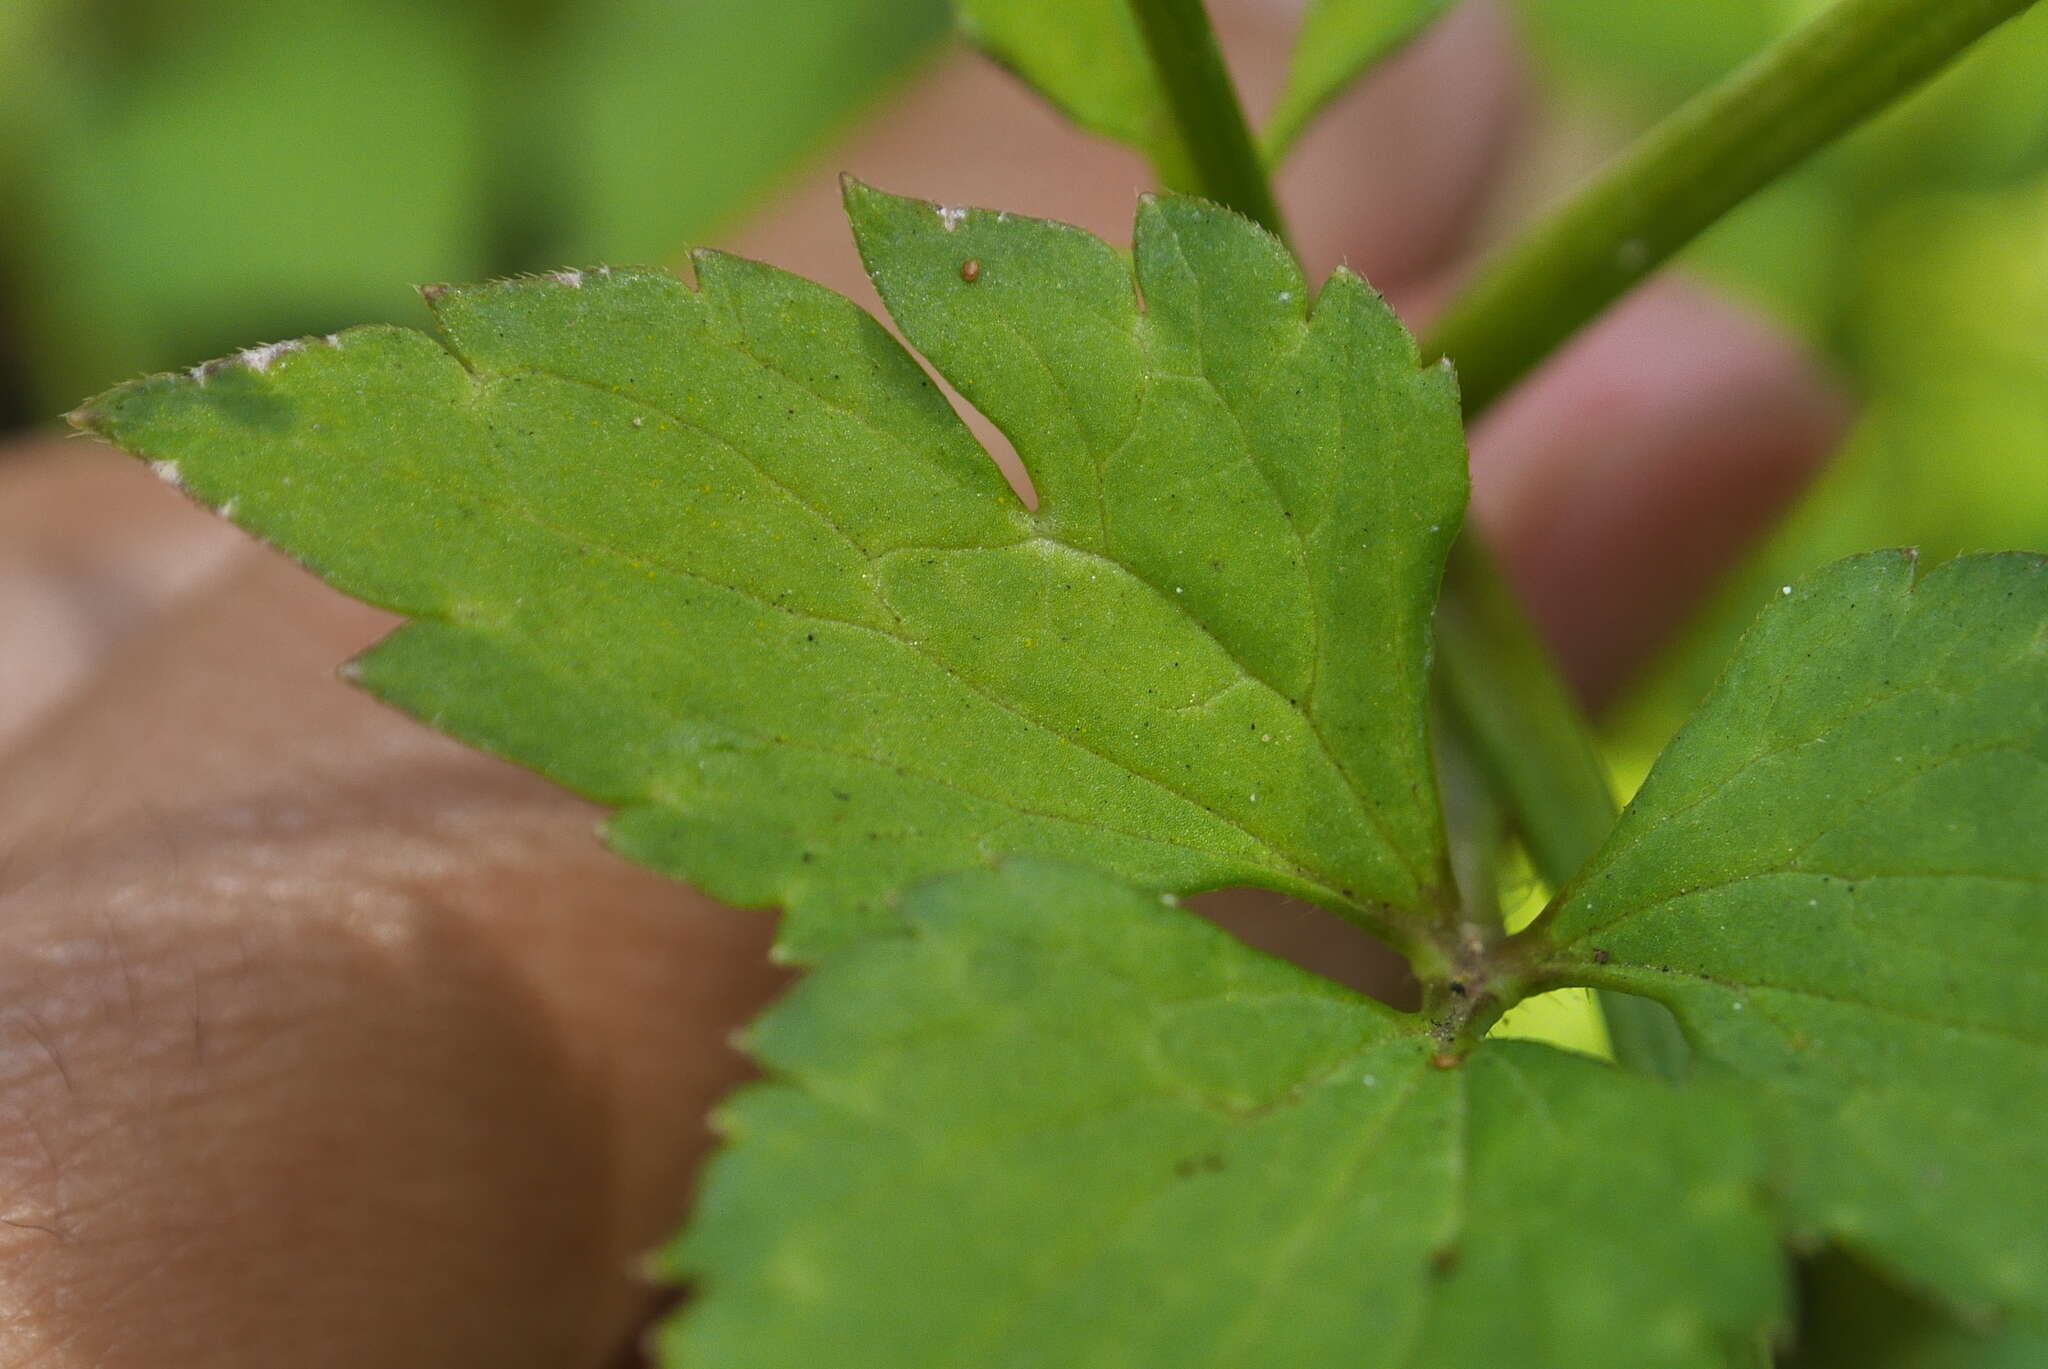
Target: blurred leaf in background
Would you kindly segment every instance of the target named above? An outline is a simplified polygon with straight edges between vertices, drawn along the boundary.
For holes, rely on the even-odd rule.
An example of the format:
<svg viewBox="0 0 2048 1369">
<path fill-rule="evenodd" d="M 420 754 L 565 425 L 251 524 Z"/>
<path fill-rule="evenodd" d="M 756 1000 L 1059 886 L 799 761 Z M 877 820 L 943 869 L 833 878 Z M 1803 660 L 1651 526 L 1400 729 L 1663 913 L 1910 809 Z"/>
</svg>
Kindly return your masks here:
<svg viewBox="0 0 2048 1369">
<path fill-rule="evenodd" d="M 0 2 L 0 263 L 0 354 L 11 373 L 0 426 L 40 418 L 119 376 L 170 367 L 251 342 L 415 314 L 409 285 L 594 261 L 660 261 L 728 221 L 874 99 L 946 31 L 945 0 L 583 0 L 89 0 Z"/>
<path fill-rule="evenodd" d="M 574 26 L 565 26 L 543 82 L 559 125 L 549 137 L 561 159 L 559 234 L 548 250 L 556 262 L 647 262 L 673 256 L 679 246 L 723 225 L 794 162 L 816 151 L 822 139 L 872 102 L 881 87 L 934 45 L 951 24 L 947 0 L 609 0 L 578 9 Z"/>
<path fill-rule="evenodd" d="M 157 369 L 252 340 L 334 327 L 354 315 L 384 316 L 404 307 L 407 282 L 473 273 L 486 265 L 485 32 L 479 15 L 448 6 L 385 0 L 194 5 L 190 24 L 138 4 L 134 27 L 123 32 L 109 6 L 76 7 L 58 20 L 25 164 L 28 209 L 16 244 L 29 373 L 37 403 L 47 407 L 87 389 L 105 374 Z"/>
</svg>

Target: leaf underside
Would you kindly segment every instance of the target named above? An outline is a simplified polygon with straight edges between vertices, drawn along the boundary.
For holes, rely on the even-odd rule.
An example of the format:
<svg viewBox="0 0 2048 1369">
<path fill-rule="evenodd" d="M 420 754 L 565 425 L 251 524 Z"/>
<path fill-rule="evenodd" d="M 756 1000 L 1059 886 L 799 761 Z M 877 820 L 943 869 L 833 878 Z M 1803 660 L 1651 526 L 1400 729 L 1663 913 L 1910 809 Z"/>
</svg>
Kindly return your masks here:
<svg viewBox="0 0 2048 1369">
<path fill-rule="evenodd" d="M 2048 1306 L 2048 955 L 2048 560 L 2021 554 L 1962 558 L 1916 582 L 1911 556 L 1882 552 L 1840 563 L 1784 593 L 1761 617 L 1714 693 L 1661 760 L 1605 848 L 1564 894 L 1550 929 L 1589 980 L 1658 998 L 1676 1011 L 1706 1073 L 1738 1079 L 1766 1116 L 1793 1230 L 1837 1245 L 1967 1312 L 2043 1318 Z"/>
<path fill-rule="evenodd" d="M 1762 1193 L 1761 1156 L 1740 1107 L 1704 1089 L 1678 1090 L 1543 1045 L 1489 1044 L 1458 1069 L 1435 1068 L 1420 1023 L 1244 946 L 1151 897 L 1074 871 L 1015 865 L 949 880 L 910 899 L 905 935 L 872 941 L 818 971 L 754 1029 L 750 1044 L 776 1081 L 742 1093 L 720 1120 L 735 1144 L 714 1164 L 693 1229 L 670 1255 L 675 1272 L 699 1278 L 699 1296 L 664 1338 L 669 1363 L 694 1365 L 977 1366 L 1521 1366 L 1527 1369 L 1749 1365 L 1782 1313 L 1783 1275 Z"/>
<path fill-rule="evenodd" d="M 1286 250 L 1247 221 L 1195 200 L 1148 200 L 1139 214 L 1135 272 L 1105 243 L 1065 225 L 893 198 L 853 186 L 848 206 L 874 281 L 905 334 L 1015 443 L 1041 499 L 1027 511 L 921 369 L 866 312 L 817 285 L 732 256 L 700 254 L 696 291 L 659 271 L 595 271 L 428 292 L 448 343 L 385 327 L 257 352 L 112 391 L 79 417 L 349 593 L 417 619 L 358 663 L 366 687 L 433 724 L 621 809 L 608 834 L 621 852 L 737 903 L 786 906 L 784 952 L 805 960 L 889 921 L 889 893 L 927 875 L 1024 853 L 1088 862 L 1161 890 L 1263 884 L 1364 918 L 1445 903 L 1448 880 L 1425 727 L 1429 607 L 1466 495 L 1455 389 L 1360 278 L 1340 270 L 1315 306 Z"/>
</svg>

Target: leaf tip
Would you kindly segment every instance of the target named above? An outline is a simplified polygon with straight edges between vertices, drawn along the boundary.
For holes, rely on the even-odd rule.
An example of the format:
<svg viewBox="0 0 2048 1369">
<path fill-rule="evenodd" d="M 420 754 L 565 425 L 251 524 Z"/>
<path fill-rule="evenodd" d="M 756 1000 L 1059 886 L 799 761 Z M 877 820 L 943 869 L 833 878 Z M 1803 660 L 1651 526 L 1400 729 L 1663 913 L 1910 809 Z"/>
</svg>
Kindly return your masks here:
<svg viewBox="0 0 2048 1369">
<path fill-rule="evenodd" d="M 846 211 L 858 235 L 865 224 L 878 221 L 882 215 L 933 214 L 945 232 L 954 233 L 971 217 L 983 212 L 963 206 L 951 206 L 913 196 L 898 196 L 869 185 L 848 174 L 842 174 L 842 187 Z M 997 213 L 998 222 L 1007 216 Z"/>
<path fill-rule="evenodd" d="M 1348 261 L 1340 261 L 1332 269 L 1328 280 L 1328 284 L 1340 284 L 1346 288 L 1364 288 L 1370 290 L 1370 284 L 1363 275 L 1349 265 Z"/>
<path fill-rule="evenodd" d="M 863 181 L 853 173 L 842 171 L 839 176 L 842 198 L 849 209 L 858 203 L 874 198 L 878 193 L 875 188 Z"/>
<path fill-rule="evenodd" d="M 686 284 L 699 291 L 713 288 L 721 277 L 729 278 L 757 264 L 730 252 L 710 247 L 696 247 L 689 250 L 687 257 L 690 269 Z"/>
<path fill-rule="evenodd" d="M 110 439 L 112 423 L 108 414 L 96 407 L 100 400 L 94 399 L 83 402 L 64 414 L 62 419 L 79 435 L 87 435 Z"/>
</svg>

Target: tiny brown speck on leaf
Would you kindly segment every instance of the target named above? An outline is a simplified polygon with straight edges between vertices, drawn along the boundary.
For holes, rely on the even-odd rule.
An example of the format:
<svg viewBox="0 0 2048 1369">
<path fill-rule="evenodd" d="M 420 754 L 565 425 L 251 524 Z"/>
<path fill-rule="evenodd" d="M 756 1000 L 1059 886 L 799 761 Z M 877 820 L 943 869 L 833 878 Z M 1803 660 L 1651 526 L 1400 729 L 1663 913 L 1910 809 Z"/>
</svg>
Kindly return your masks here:
<svg viewBox="0 0 2048 1369">
<path fill-rule="evenodd" d="M 972 284 L 980 278 L 982 271 L 982 265 L 978 259 L 969 259 L 962 264 L 959 275 L 964 282 Z"/>
</svg>

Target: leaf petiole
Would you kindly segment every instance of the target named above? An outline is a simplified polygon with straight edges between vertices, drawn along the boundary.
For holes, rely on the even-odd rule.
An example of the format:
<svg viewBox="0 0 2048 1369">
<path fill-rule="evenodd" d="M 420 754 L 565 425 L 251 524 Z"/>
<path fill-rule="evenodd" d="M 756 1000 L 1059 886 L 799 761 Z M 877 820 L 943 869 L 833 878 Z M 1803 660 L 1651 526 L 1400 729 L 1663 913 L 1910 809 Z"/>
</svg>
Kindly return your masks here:
<svg viewBox="0 0 2048 1369">
<path fill-rule="evenodd" d="M 1453 304 L 1422 344 L 1425 357 L 1451 356 L 1457 367 L 1469 422 L 1575 333 L 1707 227 L 1788 169 L 1923 82 L 1991 30 L 2030 7 L 2034 0 L 1841 0 L 1656 127 L 1558 212 L 1516 241 Z M 1481 541 L 1470 528 L 1453 550 L 1437 617 L 1441 689 L 1451 712 L 1516 815 L 1540 875 L 1561 889 L 1598 847 L 1618 814 L 1581 715 L 1527 617 Z M 1667 1075 L 1682 1066 L 1686 1050 L 1668 1015 L 1646 1002 L 1601 995 L 1618 1058 Z"/>
<path fill-rule="evenodd" d="M 1171 187 L 1197 194 L 1245 214 L 1284 240 L 1289 236 L 1265 167 L 1201 0 L 1130 0 L 1139 31 L 1166 93 L 1192 183 Z M 1180 178 L 1167 175 L 1169 183 Z"/>
<path fill-rule="evenodd" d="M 2031 6 L 2033 0 L 1841 0 L 1661 124 L 1556 214 L 1518 240 L 1458 298 L 1424 343 L 1424 357 L 1450 356 L 1458 367 L 1467 417 L 1476 417 L 1577 331 L 1711 224 L 1790 168 L 1932 76 L 1981 37 Z M 1618 814 L 1586 723 L 1538 636 L 1474 530 L 1469 529 L 1452 554 L 1439 610 L 1440 688 L 1483 773 L 1499 787 L 1529 842 L 1539 873 L 1560 888 L 1597 847 Z M 1272 188 L 1199 0 L 1132 0 L 1141 31 L 1162 79 L 1197 183 L 1188 187 L 1283 232 Z M 1685 1050 L 1668 1018 L 1647 1004 L 1625 1004 L 1603 995 L 1620 1058 L 1666 1075 L 1680 1066 Z"/>
</svg>

